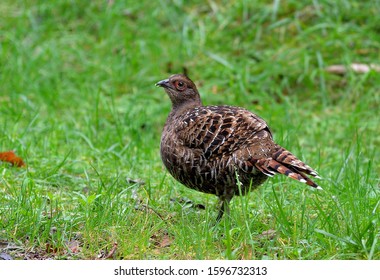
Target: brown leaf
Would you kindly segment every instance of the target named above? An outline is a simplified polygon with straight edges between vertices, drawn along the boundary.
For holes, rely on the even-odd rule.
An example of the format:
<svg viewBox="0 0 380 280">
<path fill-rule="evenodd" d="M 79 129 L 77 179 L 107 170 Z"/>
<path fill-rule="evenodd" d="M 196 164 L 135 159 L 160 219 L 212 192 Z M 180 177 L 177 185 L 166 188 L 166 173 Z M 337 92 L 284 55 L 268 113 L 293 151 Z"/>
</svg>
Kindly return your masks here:
<svg viewBox="0 0 380 280">
<path fill-rule="evenodd" d="M 21 158 L 16 156 L 14 152 L 12 151 L 8 151 L 6 152 L 0 152 L 0 161 L 8 162 L 9 163 L 13 166 L 21 167 L 25 166 L 25 164 Z"/>
<path fill-rule="evenodd" d="M 106 250 L 102 250 L 98 255 L 96 259 L 98 260 L 103 259 L 112 259 L 116 256 L 115 255 L 118 245 L 118 244 L 119 243 L 115 242 L 114 241 L 112 249 L 107 253 Z"/>
<path fill-rule="evenodd" d="M 116 252 L 118 245 L 117 241 L 116 243 L 115 241 L 112 248 L 105 258 L 106 259 L 110 259 L 114 258 L 114 256 Z"/>
<path fill-rule="evenodd" d="M 213 94 L 217 94 L 218 92 L 218 86 L 216 85 L 214 85 L 211 90 L 211 91 Z"/>
<path fill-rule="evenodd" d="M 156 233 L 155 233 L 151 236 L 151 240 L 156 247 L 163 248 L 168 247 L 172 244 L 173 240 L 170 236 L 168 232 L 165 230 L 161 230 Z"/>
<path fill-rule="evenodd" d="M 264 231 L 257 237 L 261 238 L 272 239 L 274 238 L 276 234 L 276 230 L 272 229 L 270 229 L 265 231 Z"/>
<path fill-rule="evenodd" d="M 170 246 L 173 241 L 174 240 L 170 239 L 169 235 L 167 234 L 165 235 L 164 235 L 159 245 L 161 248 L 168 247 Z"/>
<path fill-rule="evenodd" d="M 68 241 L 67 244 L 68 248 L 70 252 L 75 254 L 80 252 L 81 251 L 80 242 L 77 240 L 70 240 L 72 241 Z"/>
</svg>

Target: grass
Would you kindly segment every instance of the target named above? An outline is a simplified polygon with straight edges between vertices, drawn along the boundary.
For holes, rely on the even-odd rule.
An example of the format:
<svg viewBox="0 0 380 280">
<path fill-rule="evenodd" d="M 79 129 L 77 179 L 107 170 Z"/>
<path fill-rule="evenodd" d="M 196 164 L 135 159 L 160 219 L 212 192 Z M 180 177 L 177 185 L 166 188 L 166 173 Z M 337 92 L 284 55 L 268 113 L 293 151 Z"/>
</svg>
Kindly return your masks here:
<svg viewBox="0 0 380 280">
<path fill-rule="evenodd" d="M 333 64 L 380 63 L 379 1 L 163 1 L 11 1 L 1 1 L 0 44 L 0 151 L 15 150 L 26 162 L 26 168 L 14 168 L 5 163 L 0 164 L 0 251 L 18 259 L 85 259 L 104 258 L 115 248 L 110 257 L 117 259 L 380 259 L 379 120 L 380 97 L 379 93 L 380 75 L 374 71 L 364 74 L 352 72 L 339 76 L 326 72 L 325 67 Z M 154 82 L 185 70 L 199 86 L 205 104 L 228 104 L 246 107 L 263 117 L 274 131 L 276 141 L 317 169 L 323 178 L 319 182 L 325 191 L 315 191 L 290 179 L 278 176 L 245 197 L 235 197 L 231 204 L 231 215 L 215 227 L 211 226 L 217 214 L 216 197 L 184 188 L 167 174 L 159 158 L 159 141 L 162 128 L 170 108 L 170 101 L 162 90 L 154 87 Z"/>
</svg>

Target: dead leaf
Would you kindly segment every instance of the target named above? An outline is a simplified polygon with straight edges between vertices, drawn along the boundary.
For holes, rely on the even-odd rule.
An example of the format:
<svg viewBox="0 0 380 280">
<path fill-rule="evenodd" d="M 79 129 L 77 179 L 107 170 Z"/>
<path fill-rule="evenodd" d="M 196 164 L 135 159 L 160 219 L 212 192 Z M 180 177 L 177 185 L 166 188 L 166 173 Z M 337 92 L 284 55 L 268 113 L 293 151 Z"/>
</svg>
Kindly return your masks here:
<svg viewBox="0 0 380 280">
<path fill-rule="evenodd" d="M 25 164 L 21 158 L 15 155 L 16 154 L 12 151 L 8 151 L 6 152 L 0 152 L 0 161 L 8 162 L 9 163 L 13 166 L 21 167 L 25 166 Z"/>
<path fill-rule="evenodd" d="M 167 233 L 166 235 L 164 235 L 159 245 L 159 247 L 163 248 L 168 247 L 170 246 L 173 241 L 171 239 Z"/>
<path fill-rule="evenodd" d="M 80 252 L 81 251 L 80 242 L 77 240 L 71 240 L 67 242 L 67 245 L 70 252 L 76 254 Z"/>
<path fill-rule="evenodd" d="M 269 229 L 269 230 L 264 231 L 257 237 L 262 238 L 268 239 L 270 240 L 274 238 L 276 234 L 276 230 L 273 229 Z"/>
<path fill-rule="evenodd" d="M 361 74 L 370 72 L 371 70 L 373 71 L 380 72 L 380 65 L 372 64 L 367 64 L 353 63 L 347 66 L 343 65 L 332 65 L 326 68 L 326 71 L 330 73 L 341 75 L 345 74 L 350 71 L 352 71 L 355 73 L 359 73 Z"/>
<path fill-rule="evenodd" d="M 116 243 L 115 241 L 112 248 L 105 258 L 106 259 L 113 259 L 115 255 L 118 245 L 117 241 Z"/>
<path fill-rule="evenodd" d="M 218 86 L 217 85 L 213 85 L 211 91 L 213 94 L 217 94 L 218 92 Z"/>
<path fill-rule="evenodd" d="M 150 238 L 155 247 L 162 248 L 168 247 L 172 244 L 173 240 L 169 234 L 166 230 L 161 230 L 156 233 L 153 234 Z"/>
<path fill-rule="evenodd" d="M 109 252 L 107 254 L 106 250 L 102 250 L 98 255 L 96 259 L 98 260 L 103 259 L 112 259 L 116 256 L 115 255 L 118 245 L 118 244 L 119 243 L 115 242 L 114 241 L 113 246 Z"/>
<path fill-rule="evenodd" d="M 242 245 L 242 250 L 243 252 L 241 258 L 243 260 L 252 260 L 253 258 L 253 253 L 252 244 L 247 244 L 245 241 Z"/>
<path fill-rule="evenodd" d="M 367 55 L 371 53 L 371 49 L 357 49 L 355 52 L 360 55 Z"/>
</svg>

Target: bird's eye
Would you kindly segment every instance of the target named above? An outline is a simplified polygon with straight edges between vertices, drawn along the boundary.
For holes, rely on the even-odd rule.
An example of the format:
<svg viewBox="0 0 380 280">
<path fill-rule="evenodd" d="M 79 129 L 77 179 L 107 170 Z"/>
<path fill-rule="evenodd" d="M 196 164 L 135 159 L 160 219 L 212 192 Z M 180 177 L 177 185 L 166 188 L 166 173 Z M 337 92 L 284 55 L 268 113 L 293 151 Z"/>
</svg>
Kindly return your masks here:
<svg viewBox="0 0 380 280">
<path fill-rule="evenodd" d="M 182 91 L 184 91 L 186 88 L 186 83 L 182 81 L 175 81 L 174 84 L 177 90 Z"/>
</svg>

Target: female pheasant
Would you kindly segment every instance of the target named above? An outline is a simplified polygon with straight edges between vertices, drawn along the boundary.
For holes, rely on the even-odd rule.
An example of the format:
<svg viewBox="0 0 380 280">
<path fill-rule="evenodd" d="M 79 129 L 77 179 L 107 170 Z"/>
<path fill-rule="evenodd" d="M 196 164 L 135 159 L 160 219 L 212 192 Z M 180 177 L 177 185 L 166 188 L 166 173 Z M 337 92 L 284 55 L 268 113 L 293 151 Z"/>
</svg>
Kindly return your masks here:
<svg viewBox="0 0 380 280">
<path fill-rule="evenodd" d="M 255 189 L 268 178 L 278 174 L 282 174 L 315 188 L 322 189 L 307 176 L 307 174 L 320 179 L 317 172 L 297 158 L 291 153 L 274 142 L 271 132 L 265 121 L 258 116 L 243 108 L 230 106 L 203 106 L 196 86 L 187 76 L 180 74 L 175 74 L 164 80 L 157 82 L 156 86 L 163 87 L 170 98 L 172 103 L 172 109 L 168 117 L 162 133 L 160 150 L 162 161 L 172 176 L 187 187 L 206 193 L 213 194 L 219 197 L 221 204 L 217 218 L 218 222 L 225 212 L 229 212 L 229 201 L 236 195 L 244 195 L 249 191 Z"/>
</svg>

